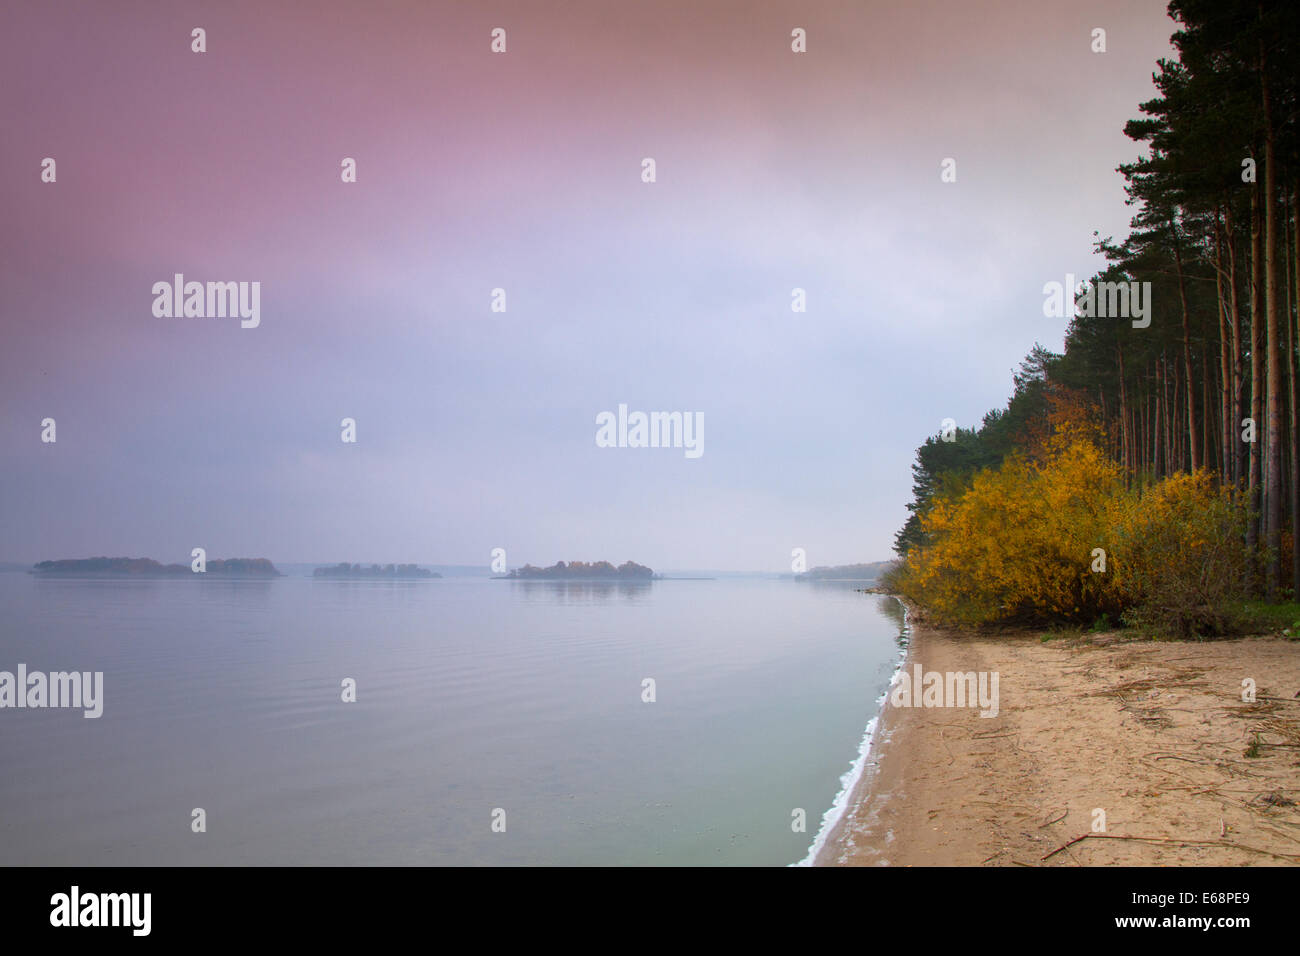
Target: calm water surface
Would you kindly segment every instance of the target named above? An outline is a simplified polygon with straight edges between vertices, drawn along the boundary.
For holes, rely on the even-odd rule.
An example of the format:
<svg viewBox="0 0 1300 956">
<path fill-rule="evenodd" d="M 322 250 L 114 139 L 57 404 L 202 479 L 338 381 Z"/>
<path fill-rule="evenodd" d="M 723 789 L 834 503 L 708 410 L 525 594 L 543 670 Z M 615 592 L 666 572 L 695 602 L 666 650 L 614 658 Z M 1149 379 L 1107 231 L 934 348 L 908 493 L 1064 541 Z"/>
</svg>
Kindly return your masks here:
<svg viewBox="0 0 1300 956">
<path fill-rule="evenodd" d="M 91 865 L 577 864 L 782 865 L 803 859 L 839 789 L 898 660 L 900 616 L 894 601 L 840 587 L 761 579 L 656 582 L 637 586 L 501 582 L 467 577 L 405 582 L 323 582 L 300 576 L 269 581 L 44 579 L 0 573 L 0 669 L 104 671 L 104 714 L 95 721 L 75 710 L 0 709 L 0 864 Z M 191 833 L 191 809 L 207 811 L 207 833 Z M 357 702 L 341 702 L 343 678 L 357 681 Z M 795 808 L 806 810 L 807 832 L 791 829 Z M 641 701 L 644 678 L 655 680 L 655 703 Z M 495 809 L 505 810 L 505 833 L 491 830 Z"/>
</svg>

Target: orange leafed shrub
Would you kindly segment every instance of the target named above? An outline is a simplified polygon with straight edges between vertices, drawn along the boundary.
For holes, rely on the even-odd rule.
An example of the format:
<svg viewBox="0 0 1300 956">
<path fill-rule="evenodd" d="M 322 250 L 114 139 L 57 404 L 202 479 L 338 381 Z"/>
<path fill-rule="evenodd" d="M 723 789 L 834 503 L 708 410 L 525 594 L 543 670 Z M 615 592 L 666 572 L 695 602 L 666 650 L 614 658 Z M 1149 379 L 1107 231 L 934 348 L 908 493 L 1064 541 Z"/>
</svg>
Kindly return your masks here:
<svg viewBox="0 0 1300 956">
<path fill-rule="evenodd" d="M 1068 428 L 1052 438 L 1038 462 L 1014 455 L 997 468 L 978 473 L 965 491 L 936 499 L 920 520 L 930 545 L 911 549 L 898 576 L 898 589 L 939 619 L 964 625 L 1007 621 L 1091 621 L 1144 607 L 1151 609 L 1139 622 L 1180 631 L 1223 629 L 1226 604 L 1237 594 L 1244 575 L 1241 509 L 1204 474 L 1175 476 L 1141 494 L 1126 489 L 1120 468 L 1082 430 Z M 1152 615 L 1164 615 L 1169 621 L 1156 622 Z"/>
<path fill-rule="evenodd" d="M 1244 543 L 1246 508 L 1232 500 L 1229 489 L 1216 486 L 1208 471 L 1193 474 L 1181 473 L 1170 476 L 1151 488 L 1124 513 L 1116 529 L 1116 547 L 1123 553 L 1119 578 L 1128 599 L 1127 621 L 1143 627 L 1185 636 L 1227 633 L 1233 628 L 1236 602 L 1244 595 L 1244 583 L 1250 570 L 1250 557 Z"/>
</svg>

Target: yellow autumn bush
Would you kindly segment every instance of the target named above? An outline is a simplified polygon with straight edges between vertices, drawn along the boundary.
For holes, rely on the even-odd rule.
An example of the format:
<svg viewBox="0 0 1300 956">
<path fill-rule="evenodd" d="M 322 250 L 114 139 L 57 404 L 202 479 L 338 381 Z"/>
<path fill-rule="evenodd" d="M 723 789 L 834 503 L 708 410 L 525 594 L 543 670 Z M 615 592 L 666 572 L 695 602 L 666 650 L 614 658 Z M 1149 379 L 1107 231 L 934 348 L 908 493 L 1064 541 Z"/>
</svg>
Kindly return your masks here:
<svg viewBox="0 0 1300 956">
<path fill-rule="evenodd" d="M 1110 573 L 1091 571 L 1093 548 L 1107 548 L 1112 508 L 1125 494 L 1120 469 L 1090 442 L 1062 435 L 1038 463 L 1013 455 L 998 468 L 978 472 L 964 492 L 936 500 L 920 520 L 928 545 L 909 551 L 900 583 L 904 593 L 941 619 L 967 624 L 1024 619 L 1095 619 L 1104 613 L 1116 614 L 1123 608 Z"/>
<path fill-rule="evenodd" d="M 1121 469 L 1095 443 L 1078 431 L 1066 430 L 1054 437 L 1038 461 L 1012 455 L 999 467 L 978 472 L 964 490 L 936 498 L 920 519 L 926 544 L 911 548 L 896 579 L 899 590 L 939 619 L 963 625 L 1007 621 L 1094 621 L 1104 615 L 1162 628 L 1168 617 L 1171 629 L 1186 633 L 1199 627 L 1220 631 L 1226 624 L 1227 606 L 1237 594 L 1243 577 L 1242 510 L 1204 474 L 1175 476 L 1140 494 L 1126 489 Z"/>
<path fill-rule="evenodd" d="M 1243 504 L 1233 499 L 1230 489 L 1217 486 L 1207 471 L 1193 474 L 1179 473 L 1162 480 L 1129 506 L 1115 526 L 1114 545 L 1123 556 L 1118 568 L 1118 580 L 1127 596 L 1126 623 L 1185 637 L 1224 634 L 1236 628 L 1239 601 L 1245 597 L 1245 582 L 1251 570 L 1251 558 L 1244 542 L 1247 512 Z"/>
</svg>

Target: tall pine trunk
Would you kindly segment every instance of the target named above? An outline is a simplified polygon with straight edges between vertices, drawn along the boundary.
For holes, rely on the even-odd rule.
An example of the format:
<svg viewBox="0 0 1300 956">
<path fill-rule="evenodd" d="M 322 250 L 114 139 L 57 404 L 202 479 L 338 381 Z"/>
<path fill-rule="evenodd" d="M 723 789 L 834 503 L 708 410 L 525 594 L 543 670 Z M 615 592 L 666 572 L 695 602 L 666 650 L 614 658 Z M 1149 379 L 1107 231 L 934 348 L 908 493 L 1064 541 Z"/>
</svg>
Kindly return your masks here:
<svg viewBox="0 0 1300 956">
<path fill-rule="evenodd" d="M 1265 545 L 1269 550 L 1265 586 L 1266 596 L 1271 600 L 1276 599 L 1276 590 L 1280 583 L 1280 537 L 1282 517 L 1281 470 L 1282 415 L 1281 408 L 1281 363 L 1278 310 L 1276 184 L 1275 139 L 1271 114 L 1271 100 L 1267 61 L 1262 38 L 1260 44 L 1261 88 L 1265 138 L 1264 161 L 1264 291 L 1268 345 L 1268 388 L 1267 393 L 1268 445 L 1264 486 L 1265 520 Z"/>
<path fill-rule="evenodd" d="M 1240 488 L 1246 472 L 1247 447 L 1240 439 L 1242 419 L 1246 417 L 1244 383 L 1244 357 L 1242 345 L 1242 319 L 1238 297 L 1236 258 L 1236 244 L 1230 203 L 1225 210 L 1225 240 L 1228 255 L 1229 313 L 1231 317 L 1233 378 L 1231 437 L 1234 452 L 1232 480 L 1235 487 Z"/>
<path fill-rule="evenodd" d="M 1297 390 L 1296 375 L 1300 373 L 1300 361 L 1295 346 L 1300 344 L 1300 211 L 1296 205 L 1300 200 L 1300 179 L 1296 180 L 1291 210 L 1295 220 L 1294 242 L 1291 248 L 1290 262 L 1294 263 L 1292 274 L 1294 294 L 1291 298 L 1286 314 L 1289 333 L 1294 330 L 1293 345 L 1290 357 L 1292 376 L 1292 400 L 1291 437 L 1293 476 L 1291 503 L 1292 565 L 1292 601 L 1300 600 L 1300 409 L 1297 405 Z M 1291 306 L 1296 310 L 1296 320 L 1291 320 Z"/>
<path fill-rule="evenodd" d="M 1258 182 L 1251 188 L 1250 221 L 1250 265 L 1249 274 L 1251 294 L 1250 306 L 1251 310 L 1251 421 L 1253 425 L 1249 448 L 1248 493 L 1250 516 L 1247 531 L 1247 542 L 1252 555 L 1258 555 L 1261 539 L 1262 498 L 1261 493 L 1262 461 L 1262 443 L 1260 439 L 1263 429 L 1264 407 L 1264 332 L 1262 290 L 1263 279 L 1259 187 Z M 1253 589 L 1258 587 L 1257 574 L 1252 570 Z"/>
<path fill-rule="evenodd" d="M 1172 220 L 1171 225 L 1180 300 L 1183 338 L 1182 347 L 1185 380 L 1188 386 L 1186 390 L 1187 420 L 1187 448 L 1191 471 L 1195 472 L 1200 466 L 1200 462 L 1195 405 L 1195 390 L 1190 386 L 1194 381 L 1194 377 L 1189 338 L 1189 316 L 1177 215 Z M 1179 468 L 1182 461 L 1180 455 Z"/>
</svg>

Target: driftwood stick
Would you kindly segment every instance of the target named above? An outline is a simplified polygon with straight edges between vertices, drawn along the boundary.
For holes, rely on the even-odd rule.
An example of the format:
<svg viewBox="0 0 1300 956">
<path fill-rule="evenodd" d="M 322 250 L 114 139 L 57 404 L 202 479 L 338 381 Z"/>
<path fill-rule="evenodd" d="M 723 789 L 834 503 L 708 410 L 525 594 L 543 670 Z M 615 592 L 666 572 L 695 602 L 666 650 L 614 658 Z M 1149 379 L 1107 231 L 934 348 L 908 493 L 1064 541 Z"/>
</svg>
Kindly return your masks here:
<svg viewBox="0 0 1300 956">
<path fill-rule="evenodd" d="M 1067 807 L 1061 811 L 1060 815 L 1039 825 L 1039 828 L 1044 828 L 1061 821 L 1067 816 L 1069 811 Z"/>
</svg>

